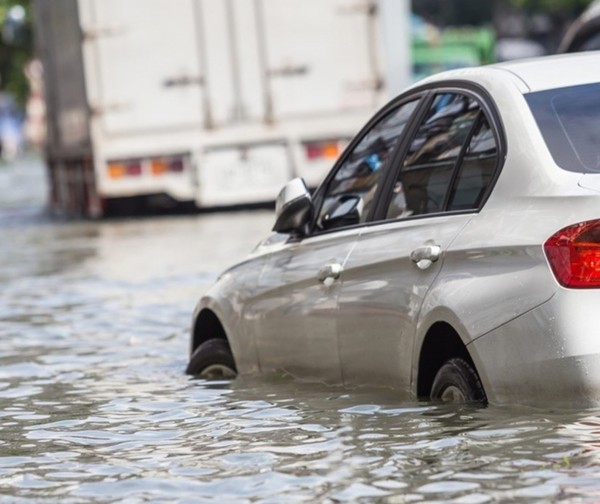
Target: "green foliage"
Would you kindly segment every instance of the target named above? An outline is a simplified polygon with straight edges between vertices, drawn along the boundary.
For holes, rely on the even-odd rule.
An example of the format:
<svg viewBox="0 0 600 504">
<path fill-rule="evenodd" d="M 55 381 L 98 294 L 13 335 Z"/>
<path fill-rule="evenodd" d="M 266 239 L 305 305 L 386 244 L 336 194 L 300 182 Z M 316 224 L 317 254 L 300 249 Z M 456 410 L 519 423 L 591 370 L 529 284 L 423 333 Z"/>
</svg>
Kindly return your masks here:
<svg viewBox="0 0 600 504">
<path fill-rule="evenodd" d="M 24 66 L 33 56 L 33 44 L 31 14 L 31 0 L 0 0 L 0 25 L 1 29 L 0 44 L 0 90 L 10 92 L 22 106 L 25 102 L 28 92 L 28 82 L 23 72 Z M 11 8 L 19 5 L 24 8 L 25 14 L 22 25 L 15 31 L 7 25 L 8 15 Z"/>
</svg>

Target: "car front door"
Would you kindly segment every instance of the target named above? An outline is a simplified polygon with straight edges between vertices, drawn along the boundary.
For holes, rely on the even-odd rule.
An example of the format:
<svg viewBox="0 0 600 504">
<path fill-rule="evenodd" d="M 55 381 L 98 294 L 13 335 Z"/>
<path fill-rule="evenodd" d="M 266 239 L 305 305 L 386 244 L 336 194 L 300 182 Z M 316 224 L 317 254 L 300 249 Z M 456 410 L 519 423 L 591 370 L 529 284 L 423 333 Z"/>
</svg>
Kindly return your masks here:
<svg viewBox="0 0 600 504">
<path fill-rule="evenodd" d="M 374 209 L 375 195 L 383 180 L 396 147 L 406 125 L 417 108 L 417 99 L 387 107 L 370 122 L 344 154 L 315 198 L 316 212 L 313 233 L 301 239 L 292 238 L 270 257 L 259 279 L 259 295 L 247 305 L 245 317 L 255 339 L 261 371 L 283 370 L 297 376 L 320 380 L 330 383 L 342 383 L 342 378 L 338 347 L 338 296 L 347 258 Z"/>
<path fill-rule="evenodd" d="M 259 279 L 259 294 L 246 309 L 245 317 L 253 328 L 261 371 L 266 372 L 280 370 L 299 377 L 322 380 L 327 383 L 341 383 L 341 374 L 336 335 L 337 331 L 336 320 L 331 314 L 336 310 L 339 287 L 337 277 L 357 237 L 357 229 L 351 229 L 284 245 L 282 249 L 272 254 Z"/>
<path fill-rule="evenodd" d="M 338 324 L 340 356 L 344 381 L 348 383 L 387 385 L 409 392 L 411 388 L 411 369 L 417 320 L 426 293 L 442 267 L 444 252 L 480 206 L 497 164 L 497 147 L 487 119 L 477 101 L 471 95 L 455 92 L 434 94 L 427 112 L 400 160 L 396 177 L 389 179 L 390 192 L 380 206 L 379 221 L 363 230 L 344 267 L 344 280 L 339 296 L 340 319 Z"/>
</svg>

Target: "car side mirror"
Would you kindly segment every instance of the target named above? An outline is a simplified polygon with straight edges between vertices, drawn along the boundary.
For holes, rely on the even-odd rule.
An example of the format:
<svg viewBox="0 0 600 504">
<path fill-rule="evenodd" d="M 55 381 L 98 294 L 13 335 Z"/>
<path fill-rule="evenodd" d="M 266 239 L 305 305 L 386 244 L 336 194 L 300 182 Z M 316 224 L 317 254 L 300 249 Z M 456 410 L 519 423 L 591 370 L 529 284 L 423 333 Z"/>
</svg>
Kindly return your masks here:
<svg viewBox="0 0 600 504">
<path fill-rule="evenodd" d="M 363 208 L 363 201 L 361 197 L 356 195 L 350 195 L 348 196 L 343 196 L 330 214 L 325 215 L 322 221 L 322 225 L 323 229 L 334 229 L 334 228 L 350 226 L 359 224 Z"/>
<path fill-rule="evenodd" d="M 311 219 L 313 208 L 313 203 L 311 195 L 303 179 L 301 178 L 295 178 L 287 183 L 280 192 L 276 200 L 276 209 L 275 207 L 276 219 L 273 229 L 277 233 L 298 234 L 302 235 L 306 233 L 306 226 Z"/>
</svg>

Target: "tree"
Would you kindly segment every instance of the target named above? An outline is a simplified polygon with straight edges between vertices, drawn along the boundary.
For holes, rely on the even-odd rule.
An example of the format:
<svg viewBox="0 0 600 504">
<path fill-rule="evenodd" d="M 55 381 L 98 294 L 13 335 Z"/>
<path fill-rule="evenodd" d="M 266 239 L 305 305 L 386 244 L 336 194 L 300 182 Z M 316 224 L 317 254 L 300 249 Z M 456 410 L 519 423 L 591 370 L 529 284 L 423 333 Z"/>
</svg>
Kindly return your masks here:
<svg viewBox="0 0 600 504">
<path fill-rule="evenodd" d="M 30 4 L 30 0 L 0 0 L 0 90 L 11 93 L 22 106 L 25 102 L 28 92 L 28 83 L 23 71 L 25 65 L 33 56 L 33 43 Z"/>
</svg>

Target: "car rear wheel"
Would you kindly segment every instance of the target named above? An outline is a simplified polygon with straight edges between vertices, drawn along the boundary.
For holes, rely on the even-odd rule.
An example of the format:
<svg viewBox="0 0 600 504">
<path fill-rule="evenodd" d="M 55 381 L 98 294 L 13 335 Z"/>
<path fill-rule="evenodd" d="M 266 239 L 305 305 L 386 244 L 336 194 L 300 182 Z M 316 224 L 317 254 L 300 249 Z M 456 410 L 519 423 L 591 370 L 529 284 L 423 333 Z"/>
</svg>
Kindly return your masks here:
<svg viewBox="0 0 600 504">
<path fill-rule="evenodd" d="M 237 371 L 234 359 L 228 343 L 225 339 L 217 338 L 210 339 L 200 344 L 192 354 L 186 370 L 187 374 L 194 375 L 203 378 L 220 378 L 229 379 L 233 378 L 237 375 Z"/>
<path fill-rule="evenodd" d="M 446 402 L 460 403 L 473 402 L 478 402 L 482 403 L 486 402 L 486 395 L 478 375 L 472 365 L 462 358 L 451 358 L 438 371 L 433 382 L 431 393 L 431 399 Z"/>
</svg>

